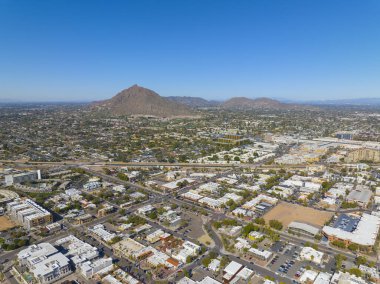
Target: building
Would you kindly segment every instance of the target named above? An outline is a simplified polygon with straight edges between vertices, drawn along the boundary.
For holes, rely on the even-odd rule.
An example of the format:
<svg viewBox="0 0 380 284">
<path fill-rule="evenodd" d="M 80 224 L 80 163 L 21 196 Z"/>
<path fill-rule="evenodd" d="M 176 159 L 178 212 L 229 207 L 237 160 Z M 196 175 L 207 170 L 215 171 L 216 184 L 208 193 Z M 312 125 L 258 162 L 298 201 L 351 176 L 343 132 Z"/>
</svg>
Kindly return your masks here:
<svg viewBox="0 0 380 284">
<path fill-rule="evenodd" d="M 367 162 L 372 162 L 376 163 L 380 162 L 380 151 L 379 149 L 361 148 L 363 149 L 358 149 L 351 152 L 350 152 L 346 158 L 346 162 L 351 163 L 362 162 L 366 161 Z"/>
<path fill-rule="evenodd" d="M 337 137 L 335 138 L 346 140 L 352 140 L 354 135 L 352 132 L 337 132 L 335 136 Z"/>
<path fill-rule="evenodd" d="M 52 223 L 45 226 L 45 229 L 47 233 L 52 233 L 60 231 L 62 229 L 62 225 L 60 223 L 56 222 L 54 223 Z"/>
<path fill-rule="evenodd" d="M 300 253 L 300 258 L 303 260 L 311 261 L 317 264 L 321 264 L 323 259 L 324 254 L 321 252 L 316 250 L 311 247 L 303 247 Z"/>
<path fill-rule="evenodd" d="M 347 284 L 366 284 L 367 282 L 366 280 L 360 277 L 356 277 L 356 276 L 351 274 L 347 272 L 343 272 L 339 271 L 340 272 L 336 272 L 331 279 L 330 283 L 333 284 L 338 284 L 342 283 Z"/>
<path fill-rule="evenodd" d="M 168 226 L 175 226 L 179 224 L 182 219 L 178 214 L 176 211 L 170 210 L 159 216 L 160 223 L 161 222 L 166 222 L 170 225 Z"/>
<path fill-rule="evenodd" d="M 263 233 L 256 231 L 251 231 L 248 236 L 249 239 L 253 241 L 255 241 L 264 237 L 265 235 Z"/>
<path fill-rule="evenodd" d="M 29 199 L 19 199 L 7 204 L 7 209 L 8 213 L 12 219 L 22 224 L 25 228 L 30 230 L 32 228 L 52 223 L 53 219 L 52 214 L 43 208 L 33 201 Z"/>
<path fill-rule="evenodd" d="M 226 283 L 230 283 L 236 276 L 244 267 L 243 265 L 234 261 L 231 261 L 225 268 L 223 272 L 223 282 Z"/>
<path fill-rule="evenodd" d="M 126 238 L 112 246 L 114 251 L 116 255 L 121 256 L 129 257 L 146 248 L 144 245 L 130 238 Z"/>
<path fill-rule="evenodd" d="M 162 230 L 161 229 L 157 230 L 150 234 L 146 236 L 146 240 L 150 243 L 154 243 L 160 240 L 161 236 L 165 234 L 166 233 Z"/>
<path fill-rule="evenodd" d="M 102 184 L 100 183 L 102 182 L 96 181 L 89 181 L 89 182 L 83 185 L 83 189 L 84 189 L 88 191 L 94 190 L 100 188 Z"/>
<path fill-rule="evenodd" d="M 273 253 L 269 251 L 265 250 L 257 249 L 255 248 L 251 248 L 247 251 L 255 257 L 261 260 L 268 261 L 272 255 Z"/>
<path fill-rule="evenodd" d="M 108 232 L 103 224 L 98 224 L 91 228 L 89 228 L 90 233 L 91 232 L 102 240 L 106 242 L 109 242 L 113 240 L 116 236 L 116 234 Z"/>
<path fill-rule="evenodd" d="M 243 135 L 235 134 L 224 134 L 217 138 L 216 142 L 217 144 L 228 145 L 240 145 L 247 141 L 247 140 Z"/>
<path fill-rule="evenodd" d="M 40 170 L 36 170 L 38 171 L 33 171 L 11 175 L 5 175 L 5 182 L 6 186 L 12 186 L 12 185 L 17 183 L 17 184 L 21 183 L 34 181 L 37 180 L 41 180 L 41 174 Z"/>
<path fill-rule="evenodd" d="M 305 223 L 293 221 L 288 226 L 288 230 L 289 230 L 310 236 L 314 236 L 318 234 L 320 230 L 320 229 Z"/>
<path fill-rule="evenodd" d="M 301 276 L 300 275 L 299 282 L 302 283 L 307 283 L 314 282 L 314 281 L 317 277 L 318 276 L 318 272 L 311 270 L 305 270 Z"/>
<path fill-rule="evenodd" d="M 145 215 L 150 213 L 156 210 L 157 209 L 150 204 L 147 205 L 139 208 L 138 207 L 137 212 L 138 214 Z"/>
<path fill-rule="evenodd" d="M 108 271 L 113 268 L 113 263 L 112 258 L 103 258 L 93 261 L 88 261 L 81 263 L 79 267 L 80 269 L 81 274 L 87 279 L 92 277 L 96 274 L 100 273 L 104 273 Z"/>
<path fill-rule="evenodd" d="M 359 270 L 363 272 L 363 274 L 370 276 L 372 279 L 376 279 L 376 280 L 380 279 L 379 273 L 376 267 L 370 267 L 361 264 L 360 266 L 359 264 Z"/>
<path fill-rule="evenodd" d="M 373 194 L 371 190 L 366 186 L 361 185 L 357 185 L 357 187 L 352 191 L 349 194 L 346 198 L 347 201 L 350 202 L 355 202 L 359 204 L 360 206 L 365 207 L 367 206 Z"/>
<path fill-rule="evenodd" d="M 324 226 L 322 230 L 323 234 L 331 241 L 335 241 L 336 240 L 344 242 L 347 245 L 353 243 L 364 246 L 370 246 L 370 247 L 374 245 L 377 237 L 380 226 L 380 218 L 376 216 L 364 213 L 363 214 L 353 231 L 347 231 L 343 229 L 329 226 Z"/>
<path fill-rule="evenodd" d="M 47 284 L 55 282 L 60 279 L 72 273 L 72 270 L 70 266 L 69 259 L 61 253 L 49 243 L 41 243 L 41 244 L 29 246 L 28 248 L 23 250 L 19 252 L 17 256 L 19 261 L 22 266 L 27 266 L 29 270 L 34 277 L 40 283 Z"/>
<path fill-rule="evenodd" d="M 114 211 L 114 207 L 110 205 L 105 205 L 104 207 L 98 210 L 97 215 L 98 218 L 103 217 L 113 212 Z"/>
<path fill-rule="evenodd" d="M 331 274 L 324 272 L 320 272 L 314 281 L 314 284 L 329 284 L 330 282 L 330 280 L 332 276 Z"/>
<path fill-rule="evenodd" d="M 84 224 L 91 221 L 93 218 L 94 217 L 90 214 L 86 214 L 88 213 L 84 214 L 83 214 L 75 217 L 74 220 L 74 224 L 79 225 Z"/>
<path fill-rule="evenodd" d="M 55 242 L 55 245 L 64 247 L 66 251 L 66 256 L 70 258 L 75 267 L 79 267 L 81 263 L 91 260 L 96 259 L 99 255 L 98 249 L 72 235 L 68 236 L 60 239 Z"/>
<path fill-rule="evenodd" d="M 33 265 L 33 261 L 34 259 L 38 259 L 40 257 L 48 257 L 58 252 L 58 251 L 54 246 L 49 243 L 39 243 L 41 244 L 36 244 L 32 245 L 25 249 L 20 251 L 17 255 L 20 265 L 30 267 Z"/>
<path fill-rule="evenodd" d="M 12 200 L 20 198 L 19 197 L 19 196 L 16 192 L 9 190 L 0 190 L 0 205 L 5 204 L 12 201 Z"/>
</svg>

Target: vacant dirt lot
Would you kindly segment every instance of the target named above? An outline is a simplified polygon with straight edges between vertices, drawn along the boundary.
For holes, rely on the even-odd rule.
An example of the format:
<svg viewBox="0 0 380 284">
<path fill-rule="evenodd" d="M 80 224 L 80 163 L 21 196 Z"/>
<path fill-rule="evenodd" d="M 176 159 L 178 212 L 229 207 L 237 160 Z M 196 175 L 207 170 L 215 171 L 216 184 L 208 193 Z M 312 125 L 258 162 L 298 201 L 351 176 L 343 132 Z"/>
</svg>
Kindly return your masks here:
<svg viewBox="0 0 380 284">
<path fill-rule="evenodd" d="M 285 230 L 289 224 L 293 221 L 302 222 L 312 225 L 316 227 L 322 227 L 325 223 L 327 221 L 334 215 L 330 212 L 320 211 L 312 208 L 304 207 L 299 205 L 281 202 L 266 214 L 264 216 L 265 221 L 267 222 L 274 219 L 280 221 L 284 226 Z"/>
<path fill-rule="evenodd" d="M 0 216 L 0 231 L 4 231 L 11 228 L 15 227 L 16 225 L 13 221 L 9 220 L 6 216 Z"/>
</svg>

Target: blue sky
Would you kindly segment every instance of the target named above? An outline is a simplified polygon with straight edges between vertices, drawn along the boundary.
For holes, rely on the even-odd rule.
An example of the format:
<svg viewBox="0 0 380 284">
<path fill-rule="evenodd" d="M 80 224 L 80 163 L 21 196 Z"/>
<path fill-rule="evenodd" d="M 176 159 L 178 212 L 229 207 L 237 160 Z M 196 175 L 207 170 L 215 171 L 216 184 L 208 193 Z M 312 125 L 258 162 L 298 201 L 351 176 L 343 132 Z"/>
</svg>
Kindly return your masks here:
<svg viewBox="0 0 380 284">
<path fill-rule="evenodd" d="M 251 0 L 247 1 L 201 0 L 166 1 L 162 0 L 113 1 L 107 0 L 0 0 L 0 102 L 6 99 L 28 101 L 85 101 L 109 98 L 119 91 L 135 83 L 152 89 L 162 95 L 196 96 L 220 100 L 235 96 L 287 98 L 292 99 L 326 99 L 380 97 L 380 1 L 376 0 Z"/>
</svg>

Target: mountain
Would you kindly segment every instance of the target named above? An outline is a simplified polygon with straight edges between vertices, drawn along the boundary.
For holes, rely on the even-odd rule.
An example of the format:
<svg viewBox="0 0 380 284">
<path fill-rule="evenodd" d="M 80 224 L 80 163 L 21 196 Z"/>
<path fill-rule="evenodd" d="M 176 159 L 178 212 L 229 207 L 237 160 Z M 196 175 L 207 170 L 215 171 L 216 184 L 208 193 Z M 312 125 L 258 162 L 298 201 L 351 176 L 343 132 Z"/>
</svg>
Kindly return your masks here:
<svg viewBox="0 0 380 284">
<path fill-rule="evenodd" d="M 380 106 L 380 98 L 360 98 L 356 99 L 344 99 L 328 100 L 308 101 L 305 103 L 316 105 L 330 105 L 341 106 L 345 105 L 350 106 Z"/>
<path fill-rule="evenodd" d="M 177 103 L 162 97 L 153 91 L 134 84 L 133 86 L 120 92 L 110 99 L 98 102 L 95 102 L 90 106 L 94 109 L 110 112 L 113 115 L 139 115 L 163 117 L 191 116 L 195 114 L 190 108 L 182 104 Z"/>
<path fill-rule="evenodd" d="M 219 105 L 221 103 L 216 101 L 211 101 L 204 99 L 200 97 L 179 96 L 178 96 L 170 96 L 166 98 L 172 101 L 186 105 L 193 108 L 204 107 L 214 107 Z"/>
<path fill-rule="evenodd" d="M 283 103 L 269 98 L 260 98 L 252 99 L 244 97 L 235 97 L 226 101 L 221 104 L 221 107 L 227 109 L 293 109 L 299 107 L 299 106 L 292 104 Z"/>
</svg>

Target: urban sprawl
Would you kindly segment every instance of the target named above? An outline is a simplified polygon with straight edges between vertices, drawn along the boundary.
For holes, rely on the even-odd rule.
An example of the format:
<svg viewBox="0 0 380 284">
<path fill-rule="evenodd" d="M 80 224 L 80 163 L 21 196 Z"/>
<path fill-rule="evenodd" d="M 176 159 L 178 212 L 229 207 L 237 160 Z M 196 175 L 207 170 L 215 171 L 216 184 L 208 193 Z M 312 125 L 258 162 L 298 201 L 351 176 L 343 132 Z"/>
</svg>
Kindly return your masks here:
<svg viewBox="0 0 380 284">
<path fill-rule="evenodd" d="M 380 112 L 372 109 L 327 107 L 310 110 L 256 110 L 252 111 L 200 110 L 204 114 L 198 117 L 169 119 L 135 116 L 107 117 L 83 110 L 81 105 L 5 106 L 0 110 L 0 266 L 2 279 L 11 279 L 11 283 L 176 283 L 184 284 L 245 283 L 271 284 L 278 283 L 352 284 L 379 283 L 380 173 Z"/>
</svg>

